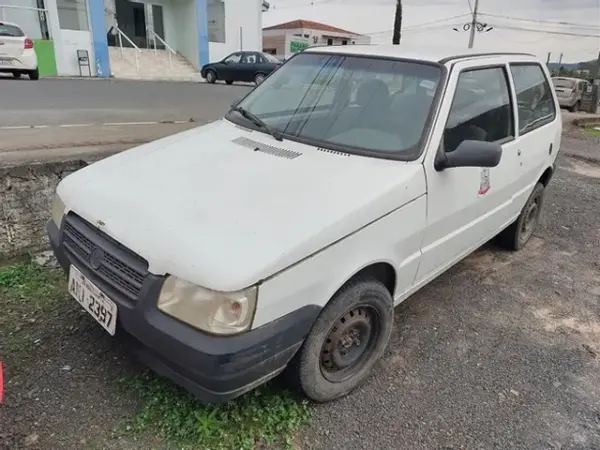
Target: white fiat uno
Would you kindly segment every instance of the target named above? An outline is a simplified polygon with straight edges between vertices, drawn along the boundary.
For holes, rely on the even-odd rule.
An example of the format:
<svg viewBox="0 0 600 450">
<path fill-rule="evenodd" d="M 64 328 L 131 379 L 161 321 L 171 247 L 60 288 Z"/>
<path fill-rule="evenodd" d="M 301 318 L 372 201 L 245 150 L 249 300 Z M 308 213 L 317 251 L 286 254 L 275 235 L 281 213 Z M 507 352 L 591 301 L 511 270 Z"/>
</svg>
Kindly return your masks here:
<svg viewBox="0 0 600 450">
<path fill-rule="evenodd" d="M 55 254 L 69 276 L 69 292 L 111 334 L 126 341 L 144 363 L 207 402 L 226 401 L 255 388 L 286 369 L 296 386 L 309 398 L 322 403 L 346 395 L 364 380 L 385 351 L 393 328 L 394 307 L 493 237 L 513 251 L 522 248 L 534 233 L 560 144 L 562 124 L 556 97 L 546 67 L 534 55 L 509 53 L 463 54 L 410 53 L 398 46 L 354 46 L 311 48 L 293 57 L 240 101 L 221 120 L 126 151 L 93 164 L 66 177 L 57 188 L 48 232 Z"/>
</svg>

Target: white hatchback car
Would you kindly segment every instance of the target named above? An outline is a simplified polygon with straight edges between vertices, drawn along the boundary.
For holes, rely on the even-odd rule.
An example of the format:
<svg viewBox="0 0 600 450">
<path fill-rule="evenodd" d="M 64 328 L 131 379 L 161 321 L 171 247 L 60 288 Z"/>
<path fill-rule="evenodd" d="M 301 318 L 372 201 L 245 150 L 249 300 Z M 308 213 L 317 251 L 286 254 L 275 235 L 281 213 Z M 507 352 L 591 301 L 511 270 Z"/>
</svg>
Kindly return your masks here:
<svg viewBox="0 0 600 450">
<path fill-rule="evenodd" d="M 31 80 L 38 80 L 39 76 L 38 63 L 33 41 L 25 35 L 23 31 L 17 24 L 0 21 L 0 73 L 11 73 L 17 78 L 26 73 Z"/>
<path fill-rule="evenodd" d="M 366 378 L 387 347 L 393 327 L 395 306 L 496 235 L 503 246 L 517 251 L 533 236 L 561 141 L 561 114 L 546 66 L 533 55 L 503 53 L 462 55 L 404 51 L 403 46 L 350 46 L 312 48 L 295 55 L 238 103 L 221 120 L 126 151 L 93 164 L 64 178 L 57 188 L 48 234 L 57 258 L 69 275 L 69 293 L 111 334 L 129 343 L 143 362 L 206 401 L 217 402 L 237 397 L 287 369 L 297 386 L 313 401 L 328 401 L 347 394 Z"/>
</svg>

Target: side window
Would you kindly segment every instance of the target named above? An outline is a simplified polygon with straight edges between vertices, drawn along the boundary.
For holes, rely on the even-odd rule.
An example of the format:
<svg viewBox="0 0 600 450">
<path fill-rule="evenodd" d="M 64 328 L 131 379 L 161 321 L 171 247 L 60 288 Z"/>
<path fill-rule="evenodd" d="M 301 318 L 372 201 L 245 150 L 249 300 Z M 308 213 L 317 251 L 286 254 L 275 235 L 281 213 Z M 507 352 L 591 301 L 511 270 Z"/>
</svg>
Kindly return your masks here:
<svg viewBox="0 0 600 450">
<path fill-rule="evenodd" d="M 230 64 L 234 63 L 238 63 L 241 61 L 242 55 L 241 53 L 234 53 L 225 59 L 225 63 L 226 62 Z"/>
<path fill-rule="evenodd" d="M 246 53 L 242 59 L 241 63 L 242 62 L 244 64 L 254 64 L 258 61 L 257 60 L 256 54 L 252 53 Z"/>
<path fill-rule="evenodd" d="M 502 66 L 493 68 L 477 69 L 462 72 L 459 77 L 455 94 L 444 133 L 444 148 L 447 153 L 453 151 L 465 140 L 472 140 L 492 142 L 503 140 L 514 136 L 513 112 L 511 104 L 506 71 Z"/>
<path fill-rule="evenodd" d="M 542 69 L 538 64 L 515 64 L 510 66 L 514 82 L 518 105 L 519 126 L 520 134 L 524 134 L 553 120 L 556 115 L 555 107 L 551 89 Z"/>
</svg>

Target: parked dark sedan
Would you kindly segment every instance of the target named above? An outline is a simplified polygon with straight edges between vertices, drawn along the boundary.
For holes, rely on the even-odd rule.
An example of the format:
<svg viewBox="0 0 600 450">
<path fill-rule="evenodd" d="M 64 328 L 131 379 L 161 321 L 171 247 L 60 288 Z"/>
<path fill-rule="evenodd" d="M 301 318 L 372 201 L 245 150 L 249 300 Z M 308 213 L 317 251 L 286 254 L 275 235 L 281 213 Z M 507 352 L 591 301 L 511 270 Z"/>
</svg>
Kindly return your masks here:
<svg viewBox="0 0 600 450">
<path fill-rule="evenodd" d="M 250 51 L 240 51 L 230 55 L 221 61 L 204 65 L 201 70 L 201 75 L 210 83 L 214 83 L 218 80 L 225 81 L 228 85 L 236 81 L 253 82 L 258 85 L 271 73 L 279 67 L 282 63 L 275 57 L 267 53 Z"/>
</svg>

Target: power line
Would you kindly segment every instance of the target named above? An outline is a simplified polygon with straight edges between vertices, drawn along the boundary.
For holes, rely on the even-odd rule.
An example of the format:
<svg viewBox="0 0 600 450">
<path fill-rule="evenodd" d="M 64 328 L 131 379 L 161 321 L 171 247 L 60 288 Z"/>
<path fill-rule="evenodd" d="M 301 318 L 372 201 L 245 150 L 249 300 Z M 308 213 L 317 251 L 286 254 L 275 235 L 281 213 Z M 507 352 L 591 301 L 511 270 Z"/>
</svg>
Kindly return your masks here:
<svg viewBox="0 0 600 450">
<path fill-rule="evenodd" d="M 479 13 L 480 15 L 511 20 L 527 22 L 539 23 L 546 24 L 567 26 L 583 28 L 600 29 L 600 26 L 597 26 L 589 24 L 576 23 L 561 21 L 551 21 L 535 19 L 531 19 L 516 17 L 501 15 L 492 14 L 486 13 Z"/>
<path fill-rule="evenodd" d="M 542 33 L 554 35 L 572 36 L 583 37 L 587 37 L 600 38 L 600 33 L 599 35 L 578 33 L 566 32 L 554 31 L 529 28 L 520 27 L 505 25 L 494 25 L 495 28 L 501 28 L 519 31 L 522 31 L 538 33 Z"/>
</svg>

